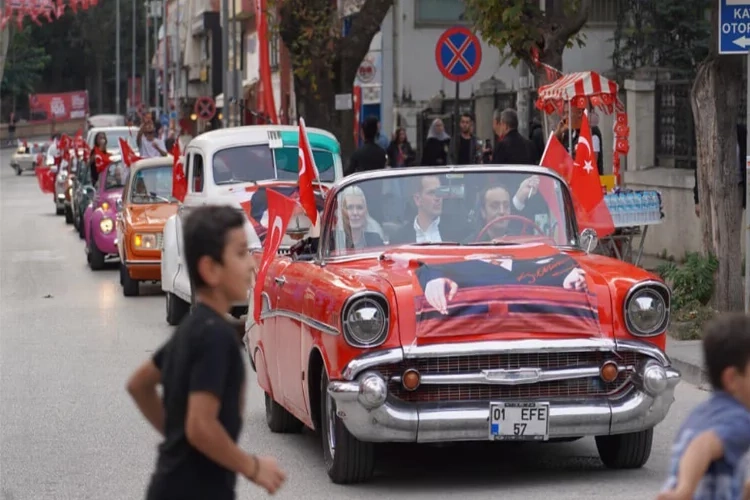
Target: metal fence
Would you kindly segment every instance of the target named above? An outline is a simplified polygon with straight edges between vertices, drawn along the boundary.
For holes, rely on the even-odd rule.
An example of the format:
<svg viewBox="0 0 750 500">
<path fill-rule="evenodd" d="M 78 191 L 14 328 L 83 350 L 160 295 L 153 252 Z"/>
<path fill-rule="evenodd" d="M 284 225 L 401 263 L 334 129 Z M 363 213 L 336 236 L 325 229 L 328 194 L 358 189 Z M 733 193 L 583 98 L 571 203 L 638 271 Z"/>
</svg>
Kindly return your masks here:
<svg viewBox="0 0 750 500">
<path fill-rule="evenodd" d="M 693 81 L 688 79 L 656 81 L 654 120 L 655 118 L 655 133 L 656 165 L 661 166 L 672 166 L 678 168 L 696 168 L 696 146 L 695 131 L 690 96 Z M 740 104 L 739 122 L 746 126 L 746 93 L 742 92 Z"/>
</svg>

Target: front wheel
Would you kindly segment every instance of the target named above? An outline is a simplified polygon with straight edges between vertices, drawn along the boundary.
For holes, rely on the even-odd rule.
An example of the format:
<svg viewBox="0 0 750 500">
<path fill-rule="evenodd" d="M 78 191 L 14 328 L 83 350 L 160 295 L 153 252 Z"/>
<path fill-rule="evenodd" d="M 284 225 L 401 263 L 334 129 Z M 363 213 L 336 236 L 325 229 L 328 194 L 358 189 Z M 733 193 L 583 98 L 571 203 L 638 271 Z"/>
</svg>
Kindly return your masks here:
<svg viewBox="0 0 750 500">
<path fill-rule="evenodd" d="M 15 167 L 16 175 L 20 176 L 22 174 L 22 170 L 20 166 L 16 165 Z"/>
<path fill-rule="evenodd" d="M 171 326 L 179 325 L 182 320 L 190 311 L 190 305 L 171 292 L 166 292 L 166 309 L 167 323 Z"/>
<path fill-rule="evenodd" d="M 81 214 L 78 219 L 78 228 L 79 238 L 81 239 L 85 239 L 85 231 L 83 215 Z"/>
<path fill-rule="evenodd" d="M 91 270 L 102 270 L 105 265 L 105 256 L 98 248 L 94 240 L 93 229 L 91 229 L 90 236 L 89 244 L 88 261 Z"/>
<path fill-rule="evenodd" d="M 347 430 L 341 419 L 337 416 L 335 400 L 329 395 L 327 389 L 329 380 L 325 368 L 321 373 L 320 390 L 321 432 L 324 460 L 327 472 L 332 481 L 337 484 L 348 484 L 365 482 L 373 476 L 375 467 L 375 451 L 373 443 L 359 441 Z"/>
<path fill-rule="evenodd" d="M 65 206 L 64 210 L 65 220 L 66 224 L 72 224 L 74 221 L 72 210 L 73 209 L 69 206 Z"/>
<path fill-rule="evenodd" d="M 123 290 L 123 295 L 127 297 L 138 296 L 139 294 L 139 281 L 135 280 L 130 277 L 126 264 L 120 263 L 120 279 Z"/>
<path fill-rule="evenodd" d="M 624 434 L 601 436 L 596 436 L 595 440 L 598 452 L 602 461 L 606 467 L 614 469 L 630 469 L 641 468 L 649 459 L 652 447 L 653 435 L 653 429 L 649 429 L 644 431 Z"/>
</svg>

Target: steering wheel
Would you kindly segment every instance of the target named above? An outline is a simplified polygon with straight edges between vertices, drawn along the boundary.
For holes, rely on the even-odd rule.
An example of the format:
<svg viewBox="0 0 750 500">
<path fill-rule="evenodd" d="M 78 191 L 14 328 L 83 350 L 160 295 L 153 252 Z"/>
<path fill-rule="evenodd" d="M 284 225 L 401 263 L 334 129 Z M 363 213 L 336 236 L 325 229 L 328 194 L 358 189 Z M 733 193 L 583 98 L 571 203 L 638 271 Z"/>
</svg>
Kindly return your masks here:
<svg viewBox="0 0 750 500">
<path fill-rule="evenodd" d="M 522 224 L 522 229 L 529 228 L 536 231 L 541 235 L 545 236 L 544 231 L 533 221 L 525 217 L 517 215 L 506 215 L 504 216 L 500 216 L 493 219 L 484 226 L 477 236 L 474 242 L 481 242 L 482 238 L 489 228 L 498 222 L 507 220 L 508 221 L 520 221 Z M 521 230 L 521 234 L 525 234 L 525 230 Z"/>
</svg>

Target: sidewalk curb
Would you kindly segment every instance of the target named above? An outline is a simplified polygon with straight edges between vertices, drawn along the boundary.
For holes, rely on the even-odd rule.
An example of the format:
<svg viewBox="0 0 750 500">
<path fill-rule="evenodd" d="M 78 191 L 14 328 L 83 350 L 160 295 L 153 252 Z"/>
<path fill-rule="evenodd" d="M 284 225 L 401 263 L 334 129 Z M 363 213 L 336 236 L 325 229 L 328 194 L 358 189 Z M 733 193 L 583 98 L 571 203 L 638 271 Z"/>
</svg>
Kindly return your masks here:
<svg viewBox="0 0 750 500">
<path fill-rule="evenodd" d="M 700 366 L 696 363 L 682 360 L 677 357 L 668 354 L 673 367 L 680 371 L 681 375 L 681 380 L 701 388 L 706 387 L 710 387 L 710 383 L 708 375 L 702 366 Z"/>
</svg>

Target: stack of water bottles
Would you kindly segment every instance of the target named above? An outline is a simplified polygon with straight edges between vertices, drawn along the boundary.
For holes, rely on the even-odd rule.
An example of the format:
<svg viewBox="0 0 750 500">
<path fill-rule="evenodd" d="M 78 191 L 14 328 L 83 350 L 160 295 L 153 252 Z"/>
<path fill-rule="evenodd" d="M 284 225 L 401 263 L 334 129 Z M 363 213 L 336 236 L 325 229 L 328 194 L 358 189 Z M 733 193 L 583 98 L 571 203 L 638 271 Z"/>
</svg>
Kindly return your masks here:
<svg viewBox="0 0 750 500">
<path fill-rule="evenodd" d="M 663 216 L 662 210 L 660 193 L 656 191 L 643 191 L 620 190 L 605 195 L 605 202 L 613 219 L 615 227 L 628 227 L 654 224 L 659 222 Z"/>
</svg>

